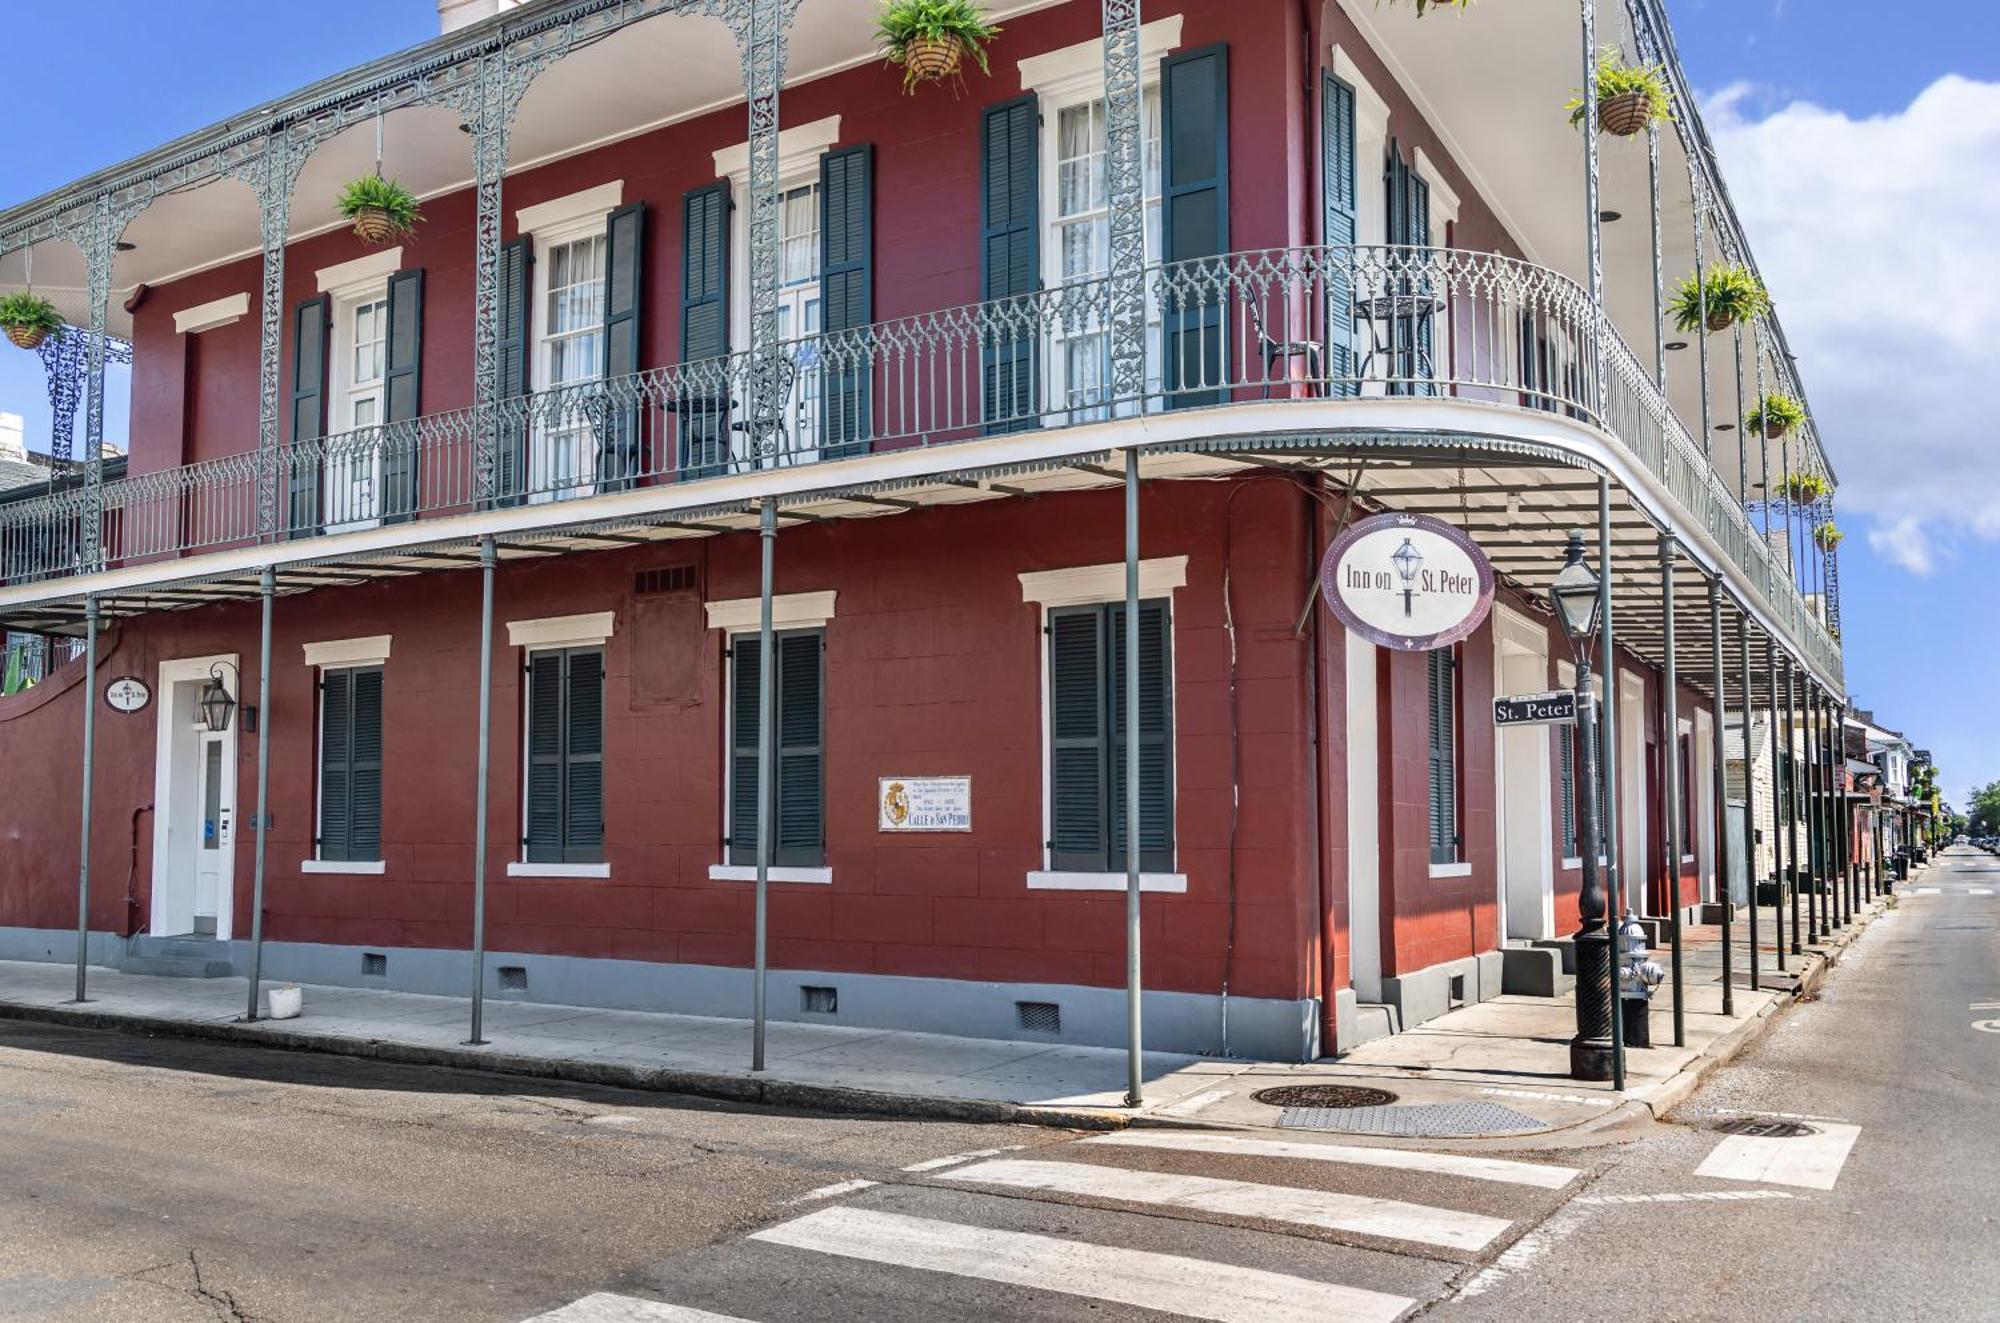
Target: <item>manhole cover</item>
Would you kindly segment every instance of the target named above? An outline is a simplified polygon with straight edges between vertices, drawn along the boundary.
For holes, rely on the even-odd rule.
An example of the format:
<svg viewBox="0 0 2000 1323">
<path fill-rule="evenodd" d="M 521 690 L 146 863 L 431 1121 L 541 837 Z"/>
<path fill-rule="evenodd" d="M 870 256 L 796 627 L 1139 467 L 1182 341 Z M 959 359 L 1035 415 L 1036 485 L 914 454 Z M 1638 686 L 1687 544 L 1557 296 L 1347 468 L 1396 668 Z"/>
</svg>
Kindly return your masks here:
<svg viewBox="0 0 2000 1323">
<path fill-rule="evenodd" d="M 1396 1101 L 1396 1095 L 1388 1091 L 1369 1087 L 1334 1085 L 1300 1085 L 1268 1088 L 1252 1093 L 1253 1100 L 1267 1105 L 1284 1108 L 1350 1108 L 1383 1106 Z"/>
<path fill-rule="evenodd" d="M 1739 1118 L 1716 1123 L 1713 1128 L 1723 1134 L 1765 1138 L 1796 1138 L 1814 1135 L 1821 1132 L 1809 1125 L 1793 1121 L 1753 1118 Z"/>
</svg>

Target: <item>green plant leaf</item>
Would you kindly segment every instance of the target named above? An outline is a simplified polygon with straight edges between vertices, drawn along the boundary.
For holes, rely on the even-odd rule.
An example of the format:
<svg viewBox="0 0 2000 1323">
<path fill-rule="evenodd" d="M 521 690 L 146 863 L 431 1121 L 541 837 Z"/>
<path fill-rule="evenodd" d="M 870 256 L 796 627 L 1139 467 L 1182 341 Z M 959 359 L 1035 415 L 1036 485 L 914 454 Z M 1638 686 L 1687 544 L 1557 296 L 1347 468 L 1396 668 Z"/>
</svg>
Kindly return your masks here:
<svg viewBox="0 0 2000 1323">
<path fill-rule="evenodd" d="M 1666 122 L 1672 119 L 1672 102 L 1664 66 L 1627 65 L 1616 47 L 1605 47 L 1598 58 L 1596 76 L 1598 101 L 1600 105 L 1613 98 L 1635 92 L 1645 94 L 1649 105 L 1649 117 L 1654 122 Z M 1572 89 L 1572 96 L 1563 108 L 1570 112 L 1570 125 L 1580 128 L 1585 120 L 1586 102 L 1581 89 Z"/>
<path fill-rule="evenodd" d="M 372 174 L 360 177 L 347 184 L 338 199 L 337 206 L 342 216 L 350 220 L 363 210 L 378 210 L 384 213 L 397 231 L 407 233 L 423 219 L 416 197 L 397 180 Z"/>
<path fill-rule="evenodd" d="M 60 331 L 64 325 L 64 319 L 49 300 L 27 292 L 17 292 L 0 299 L 0 327 L 39 330 L 46 334 Z"/>
<path fill-rule="evenodd" d="M 1677 329 L 1685 335 L 1705 329 L 1709 319 L 1722 319 L 1731 324 L 1754 319 L 1770 311 L 1771 303 L 1767 292 L 1754 273 L 1743 265 L 1720 265 L 1709 270 L 1704 281 L 1698 283 L 1693 275 L 1686 276 L 1676 288 L 1670 303 Z"/>
<path fill-rule="evenodd" d="M 986 46 L 1002 29 L 990 22 L 984 8 L 971 0 L 887 0 L 878 19 L 877 35 L 885 62 L 905 67 L 905 92 L 914 91 L 922 79 L 909 68 L 909 53 L 911 45 L 918 42 L 954 42 L 984 73 L 991 74 Z"/>
</svg>

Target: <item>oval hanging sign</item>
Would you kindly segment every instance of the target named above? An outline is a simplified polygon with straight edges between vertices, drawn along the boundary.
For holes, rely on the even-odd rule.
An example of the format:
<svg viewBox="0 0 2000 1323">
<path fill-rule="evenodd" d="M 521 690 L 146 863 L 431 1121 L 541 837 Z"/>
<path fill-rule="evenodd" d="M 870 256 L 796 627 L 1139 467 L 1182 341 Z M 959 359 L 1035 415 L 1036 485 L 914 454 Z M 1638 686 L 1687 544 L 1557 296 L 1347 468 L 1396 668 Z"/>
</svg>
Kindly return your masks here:
<svg viewBox="0 0 2000 1323">
<path fill-rule="evenodd" d="M 1472 634 L 1489 615 L 1495 589 L 1493 570 L 1483 552 L 1463 531 L 1437 518 L 1407 513 L 1388 513 L 1359 521 L 1342 532 L 1327 549 L 1320 570 L 1320 587 L 1331 609 L 1343 623 L 1377 645 L 1407 651 L 1425 651 L 1449 646 Z"/>
<path fill-rule="evenodd" d="M 121 713 L 135 713 L 144 709 L 151 700 L 150 688 L 141 680 L 135 677 L 123 676 L 112 680 L 105 688 L 104 697 L 108 706 Z"/>
</svg>

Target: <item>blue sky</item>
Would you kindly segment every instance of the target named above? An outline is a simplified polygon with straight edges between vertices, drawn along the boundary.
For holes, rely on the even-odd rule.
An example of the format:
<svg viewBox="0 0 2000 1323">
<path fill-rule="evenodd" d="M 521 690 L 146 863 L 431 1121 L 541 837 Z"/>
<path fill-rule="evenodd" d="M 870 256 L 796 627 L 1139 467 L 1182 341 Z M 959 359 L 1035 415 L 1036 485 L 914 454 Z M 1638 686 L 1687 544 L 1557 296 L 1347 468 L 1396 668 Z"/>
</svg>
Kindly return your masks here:
<svg viewBox="0 0 2000 1323">
<path fill-rule="evenodd" d="M 1726 169 L 1761 263 L 1772 280 L 1820 425 L 1843 481 L 1843 603 L 1849 683 L 1858 700 L 1938 754 L 1952 799 L 1972 782 L 2000 778 L 2000 708 L 1991 685 L 2000 638 L 2000 458 L 1980 409 L 1990 383 L 1991 347 L 2000 341 L 2000 80 L 2000 16 L 1984 3 L 1932 6 L 1891 22 L 1879 0 L 1668 0 L 1685 65 L 1706 99 Z M 82 0 L 74 5 L 10 5 L 9 48 L 30 53 L 43 86 L 89 89 L 61 99 L 55 113 L 0 116 L 0 202 L 17 202 L 324 75 L 435 33 L 433 0 L 205 0 L 199 5 L 163 5 L 154 0 Z M 31 444 L 47 443 L 45 389 L 35 359 L 0 352 L 0 407 L 26 413 Z M 1901 334 L 1895 322 L 1914 284 L 1931 319 Z M 1825 235 L 1839 221 L 1847 243 L 1899 258 L 1856 263 Z M 124 381 L 113 381 L 108 437 L 124 440 Z M 1950 291 L 1964 291 L 1946 336 L 1931 324 Z"/>
</svg>

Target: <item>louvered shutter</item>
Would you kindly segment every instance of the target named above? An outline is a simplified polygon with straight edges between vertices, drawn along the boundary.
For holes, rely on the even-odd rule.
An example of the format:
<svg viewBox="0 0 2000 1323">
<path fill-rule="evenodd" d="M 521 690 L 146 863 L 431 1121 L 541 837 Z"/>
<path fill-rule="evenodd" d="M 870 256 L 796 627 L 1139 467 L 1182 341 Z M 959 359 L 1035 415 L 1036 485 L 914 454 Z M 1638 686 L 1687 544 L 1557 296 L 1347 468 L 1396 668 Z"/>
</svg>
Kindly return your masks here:
<svg viewBox="0 0 2000 1323">
<path fill-rule="evenodd" d="M 600 649 L 572 649 L 564 652 L 563 775 L 563 861 L 571 863 L 601 863 L 603 843 L 603 721 L 604 655 Z"/>
<path fill-rule="evenodd" d="M 502 246 L 499 257 L 499 334 L 496 347 L 499 369 L 500 416 L 496 440 L 494 504 L 519 505 L 525 498 L 528 423 L 526 398 L 530 390 L 533 239 L 524 237 Z"/>
<path fill-rule="evenodd" d="M 823 635 L 818 631 L 800 631 L 783 634 L 774 640 L 778 661 L 778 791 L 775 863 L 791 867 L 818 867 L 823 860 Z"/>
<path fill-rule="evenodd" d="M 1140 603 L 1140 842 L 1142 870 L 1170 872 L 1173 861 L 1170 628 L 1167 604 L 1161 600 Z M 1126 868 L 1126 832 L 1125 619 L 1123 603 L 1106 608 L 1106 631 L 1111 657 L 1108 704 L 1113 716 L 1109 736 L 1111 838 L 1108 865 L 1113 872 Z"/>
<path fill-rule="evenodd" d="M 1322 78 L 1322 170 L 1323 242 L 1326 247 L 1326 374 L 1334 395 L 1352 395 L 1358 391 L 1358 365 L 1355 330 L 1352 248 L 1357 243 L 1355 90 L 1327 73 Z"/>
<path fill-rule="evenodd" d="M 352 672 L 346 669 L 324 669 L 320 681 L 321 714 L 319 859 L 342 861 L 351 859 L 351 800 L 353 749 L 351 736 Z"/>
<path fill-rule="evenodd" d="M 312 537 L 320 531 L 321 447 L 317 444 L 325 436 L 326 408 L 327 349 L 331 314 L 331 298 L 324 295 L 298 303 L 294 311 L 291 407 L 292 447 L 287 460 L 287 536 Z"/>
<path fill-rule="evenodd" d="M 640 397 L 633 377 L 640 369 L 645 266 L 646 203 L 635 202 L 611 213 L 608 218 L 605 269 L 604 349 L 602 368 L 606 391 L 599 442 L 599 489 L 618 490 L 629 487 L 643 470 Z"/>
<path fill-rule="evenodd" d="M 350 833 L 348 859 L 371 861 L 381 860 L 381 816 L 384 736 L 382 707 L 384 672 L 379 666 L 351 670 L 351 732 Z"/>
<path fill-rule="evenodd" d="M 563 654 L 559 651 L 540 651 L 529 654 L 527 684 L 528 752 L 525 855 L 528 862 L 563 862 Z"/>
<path fill-rule="evenodd" d="M 1427 255 L 1412 254 L 1412 260 L 1425 263 L 1422 274 L 1411 280 L 1411 291 L 1415 297 L 1409 324 L 1411 375 L 1414 379 L 1412 394 L 1426 395 L 1435 394 L 1436 363 L 1434 345 L 1436 313 L 1432 306 L 1439 292 L 1428 273 Z M 1409 194 L 1407 220 L 1408 232 L 1405 242 L 1420 250 L 1427 250 L 1431 244 L 1429 183 L 1416 170 L 1405 170 Z"/>
<path fill-rule="evenodd" d="M 740 865 L 755 864 L 758 835 L 759 684 L 760 668 L 759 634 L 741 632 L 731 638 L 733 691 L 731 712 L 732 754 L 730 769 L 730 862 Z"/>
<path fill-rule="evenodd" d="M 681 358 L 686 363 L 719 358 L 729 353 L 729 239 L 731 203 L 727 180 L 686 192 L 683 201 L 683 271 L 681 309 Z M 712 373 L 695 377 L 682 404 L 682 441 L 679 465 L 683 477 L 708 476 L 725 470 L 729 460 L 731 402 L 728 373 L 715 363 Z"/>
<path fill-rule="evenodd" d="M 1199 262 L 1228 253 L 1228 89 L 1226 44 L 1182 52 L 1164 60 L 1161 71 L 1162 159 L 1162 255 L 1165 263 Z M 1186 267 L 1180 282 L 1169 281 L 1164 317 L 1166 389 L 1170 406 L 1183 407 L 1223 402 L 1223 343 L 1221 281 L 1205 278 L 1205 266 Z"/>
<path fill-rule="evenodd" d="M 983 309 L 981 326 L 982 414 L 988 434 L 1015 431 L 1036 425 L 1036 362 L 1040 347 L 1040 327 L 1032 295 L 1041 289 L 1039 258 L 1039 110 L 1035 96 L 1030 95 L 989 107 L 982 118 L 981 272 Z"/>
<path fill-rule="evenodd" d="M 1109 868 L 1109 839 L 1107 813 L 1106 737 L 1109 725 L 1106 701 L 1106 651 L 1103 638 L 1105 613 L 1098 607 L 1053 608 L 1048 612 L 1050 712 L 1051 867 L 1057 871 L 1100 872 Z"/>
<path fill-rule="evenodd" d="M 381 459 L 383 486 L 380 507 L 383 522 L 398 522 L 414 518 L 419 502 L 419 449 L 415 421 L 421 414 L 421 373 L 424 299 L 424 270 L 416 269 L 394 273 L 387 283 L 388 321 L 385 351 L 385 428 Z"/>
<path fill-rule="evenodd" d="M 1579 857 L 1582 849 L 1579 839 L 1576 795 L 1579 772 L 1578 760 L 1579 746 L 1576 727 L 1558 725 L 1555 729 L 1559 777 L 1559 821 L 1561 845 L 1565 859 Z"/>
<path fill-rule="evenodd" d="M 1449 649 L 1439 649 L 1428 654 L 1429 672 L 1428 716 L 1428 777 L 1431 862 L 1453 863 L 1458 861 L 1458 794 L 1456 764 L 1457 683 L 1455 658 Z"/>
<path fill-rule="evenodd" d="M 873 147 L 865 144 L 827 153 L 822 157 L 820 207 L 822 328 L 827 337 L 817 367 L 824 374 L 820 410 L 821 446 L 835 453 L 855 453 L 865 450 L 872 433 L 870 406 L 870 355 L 862 332 L 872 321 L 873 186 Z"/>
</svg>

